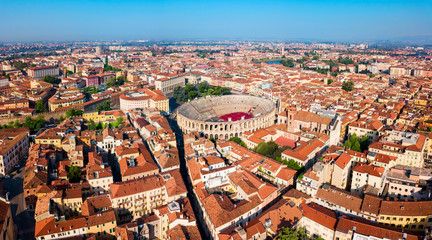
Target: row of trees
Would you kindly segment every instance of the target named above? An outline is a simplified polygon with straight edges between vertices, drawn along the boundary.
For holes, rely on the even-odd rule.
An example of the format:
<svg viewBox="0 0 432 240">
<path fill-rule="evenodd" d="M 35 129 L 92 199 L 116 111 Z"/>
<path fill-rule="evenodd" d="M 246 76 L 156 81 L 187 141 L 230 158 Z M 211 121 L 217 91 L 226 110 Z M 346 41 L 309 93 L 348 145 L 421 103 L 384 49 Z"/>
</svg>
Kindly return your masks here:
<svg viewBox="0 0 432 240">
<path fill-rule="evenodd" d="M 22 125 L 19 120 L 11 121 L 8 124 L 0 125 L 0 129 L 9 129 L 14 128 L 27 127 L 31 130 L 39 130 L 43 127 L 46 122 L 43 115 L 39 115 L 37 118 L 33 119 L 29 116 L 26 118 L 24 123 Z"/>
<path fill-rule="evenodd" d="M 73 108 L 69 109 L 68 109 L 65 114 L 65 117 L 68 118 L 77 116 L 81 116 L 83 115 L 83 111 L 81 110 L 76 110 Z"/>
<path fill-rule="evenodd" d="M 42 81 L 53 84 L 53 85 L 57 85 L 57 84 L 61 83 L 61 79 L 50 75 L 48 75 L 44 76 L 41 80 Z"/>
<path fill-rule="evenodd" d="M 107 128 L 123 128 L 124 126 L 124 120 L 122 117 L 118 117 L 116 120 L 116 122 L 111 123 L 107 123 L 103 124 L 99 122 L 97 124 L 92 120 L 91 119 L 87 125 L 89 130 L 101 130 Z"/>
<path fill-rule="evenodd" d="M 112 65 L 105 64 L 104 67 L 104 71 L 116 71 L 114 72 L 122 71 L 122 69 L 111 66 Z"/>
<path fill-rule="evenodd" d="M 204 97 L 208 95 L 214 95 L 218 96 L 223 95 L 227 95 L 231 93 L 229 88 L 218 86 L 217 87 L 211 86 L 206 82 L 201 82 L 199 85 L 198 89 L 193 85 L 188 83 L 184 86 L 186 87 L 177 87 L 174 91 L 173 96 L 176 100 L 184 102 L 191 100 L 197 97 Z"/>
<path fill-rule="evenodd" d="M 355 62 L 351 59 L 347 58 L 340 58 L 339 57 L 338 62 L 346 65 L 352 64 Z"/>
</svg>

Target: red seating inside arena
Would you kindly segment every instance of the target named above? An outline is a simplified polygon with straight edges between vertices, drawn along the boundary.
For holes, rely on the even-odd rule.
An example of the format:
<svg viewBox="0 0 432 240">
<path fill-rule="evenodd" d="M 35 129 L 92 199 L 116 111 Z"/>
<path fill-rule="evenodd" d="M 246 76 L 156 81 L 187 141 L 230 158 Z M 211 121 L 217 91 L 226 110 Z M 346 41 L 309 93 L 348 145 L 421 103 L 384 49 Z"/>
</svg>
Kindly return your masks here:
<svg viewBox="0 0 432 240">
<path fill-rule="evenodd" d="M 236 112 L 234 113 L 227 114 L 220 116 L 219 117 L 219 118 L 225 121 L 229 121 L 229 118 L 231 118 L 231 121 L 236 121 L 241 120 L 241 119 L 243 115 L 245 120 L 248 119 L 252 118 L 254 117 L 250 114 L 242 112 Z"/>
</svg>

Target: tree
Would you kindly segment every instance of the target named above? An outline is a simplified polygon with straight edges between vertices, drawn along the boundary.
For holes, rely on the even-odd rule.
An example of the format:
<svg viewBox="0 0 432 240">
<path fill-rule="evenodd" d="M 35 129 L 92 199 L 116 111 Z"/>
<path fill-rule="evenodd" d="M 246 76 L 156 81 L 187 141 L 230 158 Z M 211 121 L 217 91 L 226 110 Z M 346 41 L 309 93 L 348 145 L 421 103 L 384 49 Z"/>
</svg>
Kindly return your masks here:
<svg viewBox="0 0 432 240">
<path fill-rule="evenodd" d="M 352 145 L 351 150 L 359 152 L 361 152 L 361 147 L 359 142 L 357 138 L 357 142 L 356 140 Z"/>
<path fill-rule="evenodd" d="M 59 121 L 62 122 L 63 122 L 65 118 L 62 116 L 60 116 Z"/>
<path fill-rule="evenodd" d="M 349 92 L 352 91 L 353 91 L 354 87 L 354 83 L 351 81 L 344 81 L 342 85 L 342 89 Z"/>
<path fill-rule="evenodd" d="M 331 79 L 328 79 L 327 81 L 327 85 L 329 85 L 335 81 Z"/>
<path fill-rule="evenodd" d="M 74 116 L 75 114 L 75 109 L 71 108 L 72 109 L 68 109 L 65 114 L 66 118 L 70 118 Z"/>
<path fill-rule="evenodd" d="M 349 139 L 345 141 L 344 146 L 346 148 L 354 151 L 361 152 L 361 146 L 359 140 L 359 139 L 356 134 L 352 134 Z"/>
<path fill-rule="evenodd" d="M 188 94 L 188 99 L 193 99 L 197 97 L 198 96 L 198 92 L 194 91 L 190 91 Z"/>
<path fill-rule="evenodd" d="M 28 67 L 28 64 L 25 62 L 19 61 L 15 61 L 17 62 L 13 62 L 12 65 L 13 66 L 18 69 L 21 70 L 22 70 L 27 67 Z"/>
<path fill-rule="evenodd" d="M 96 107 L 96 111 L 100 112 L 104 111 L 108 111 L 111 110 L 111 104 L 110 106 L 111 102 L 109 101 L 105 101 L 103 104 L 99 105 Z"/>
<path fill-rule="evenodd" d="M 35 109 L 37 113 L 45 112 L 46 111 L 46 107 L 42 99 L 38 100 L 37 99 Z"/>
<path fill-rule="evenodd" d="M 201 82 L 199 85 L 198 89 L 200 93 L 203 93 L 208 92 L 206 91 L 212 87 L 207 83 L 209 82 L 203 81 L 205 82 Z"/>
<path fill-rule="evenodd" d="M 284 227 L 283 229 L 282 227 L 282 231 L 279 235 L 279 238 L 277 239 L 286 240 L 308 240 L 309 238 L 309 236 L 307 234 L 305 229 L 300 227 L 296 230 L 297 229 L 292 229 L 288 227 Z"/>
<path fill-rule="evenodd" d="M 272 155 L 278 148 L 279 147 L 275 142 L 272 141 L 268 142 L 261 142 L 252 150 L 258 153 L 268 157 L 272 156 Z"/>
<path fill-rule="evenodd" d="M 119 128 L 123 128 L 124 125 L 124 121 L 123 117 L 118 117 L 116 120 L 116 122 L 114 124 L 115 127 Z"/>
<path fill-rule="evenodd" d="M 119 68 L 113 67 L 107 64 L 105 64 L 104 67 L 104 71 L 116 71 L 114 72 L 123 71 Z"/>
<path fill-rule="evenodd" d="M 241 140 L 239 137 L 235 136 L 233 138 L 232 136 L 229 140 L 229 141 L 233 141 L 237 143 L 238 144 L 240 144 Z"/>
<path fill-rule="evenodd" d="M 317 55 L 316 54 L 313 58 L 313 60 L 319 60 L 319 56 Z"/>
<path fill-rule="evenodd" d="M 241 146 L 246 147 L 247 149 L 247 147 L 246 143 L 241 140 L 241 139 L 236 136 L 232 137 L 228 140 L 230 141 L 233 141 L 240 145 Z"/>
<path fill-rule="evenodd" d="M 20 120 L 16 120 L 14 123 L 14 128 L 18 128 L 22 126 L 21 125 L 19 121 Z"/>
<path fill-rule="evenodd" d="M 282 162 L 284 163 L 290 168 L 296 170 L 300 170 L 302 168 L 297 162 L 292 159 L 288 160 L 290 161 L 286 161 L 286 160 Z"/>
<path fill-rule="evenodd" d="M 122 85 L 128 81 L 122 76 L 120 76 L 116 78 L 113 78 L 107 81 L 106 86 L 106 88 L 114 87 L 118 87 Z"/>
<path fill-rule="evenodd" d="M 283 66 L 288 67 L 294 67 L 294 60 L 291 58 L 289 58 L 285 60 L 281 60 L 280 62 Z"/>
<path fill-rule="evenodd" d="M 93 120 L 89 120 L 91 121 L 87 124 L 89 130 L 96 130 L 97 126 L 96 128 L 96 125 Z"/>
<path fill-rule="evenodd" d="M 94 86 L 93 87 L 93 88 L 91 92 L 91 94 L 95 94 L 100 92 L 100 89 L 99 89 Z"/>
<path fill-rule="evenodd" d="M 82 173 L 79 167 L 73 165 L 69 167 L 67 174 L 67 176 L 70 182 L 73 183 L 80 182 Z"/>
<path fill-rule="evenodd" d="M 362 152 L 366 150 L 367 150 L 368 147 L 370 143 L 369 139 L 367 135 L 363 135 L 363 136 L 360 140 L 360 147 Z"/>
<path fill-rule="evenodd" d="M 28 116 L 27 118 L 26 116 L 23 126 L 26 127 L 30 127 L 30 126 L 32 122 L 32 120 L 30 116 Z"/>
<path fill-rule="evenodd" d="M 339 57 L 338 62 L 346 65 L 352 64 L 355 62 L 351 59 L 345 58 L 340 58 Z"/>
<path fill-rule="evenodd" d="M 188 83 L 185 87 L 178 87 L 174 90 L 173 94 L 173 98 L 179 101 L 186 102 L 187 100 L 191 100 L 197 97 L 203 96 L 202 97 L 210 95 L 210 96 L 215 95 L 226 95 L 231 94 L 231 92 L 229 88 L 218 86 L 217 87 L 211 86 L 206 82 L 204 81 L 199 84 L 198 89 L 193 85 Z"/>
<path fill-rule="evenodd" d="M 187 93 L 191 91 L 196 91 L 197 90 L 195 86 L 189 83 L 188 82 L 185 86 L 185 90 Z"/>
<path fill-rule="evenodd" d="M 44 76 L 41 80 L 42 81 L 53 84 L 58 84 L 62 81 L 58 78 L 54 77 L 50 75 L 48 75 Z"/>
</svg>

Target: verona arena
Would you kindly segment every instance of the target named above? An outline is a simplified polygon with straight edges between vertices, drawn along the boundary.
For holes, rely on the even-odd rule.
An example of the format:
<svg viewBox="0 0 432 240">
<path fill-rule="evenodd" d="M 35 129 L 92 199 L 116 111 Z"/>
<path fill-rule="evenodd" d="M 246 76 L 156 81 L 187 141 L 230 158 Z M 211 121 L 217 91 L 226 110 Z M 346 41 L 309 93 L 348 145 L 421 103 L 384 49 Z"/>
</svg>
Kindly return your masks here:
<svg viewBox="0 0 432 240">
<path fill-rule="evenodd" d="M 274 104 L 271 100 L 259 97 L 247 95 L 227 95 L 223 96 L 215 96 L 202 98 L 185 103 L 177 109 L 177 123 L 184 133 L 190 133 L 194 131 L 202 133 L 207 138 L 228 139 L 235 136 L 240 137 L 244 132 L 251 131 L 255 131 L 259 129 L 268 127 L 273 125 L 275 120 L 275 115 L 276 109 Z"/>
</svg>

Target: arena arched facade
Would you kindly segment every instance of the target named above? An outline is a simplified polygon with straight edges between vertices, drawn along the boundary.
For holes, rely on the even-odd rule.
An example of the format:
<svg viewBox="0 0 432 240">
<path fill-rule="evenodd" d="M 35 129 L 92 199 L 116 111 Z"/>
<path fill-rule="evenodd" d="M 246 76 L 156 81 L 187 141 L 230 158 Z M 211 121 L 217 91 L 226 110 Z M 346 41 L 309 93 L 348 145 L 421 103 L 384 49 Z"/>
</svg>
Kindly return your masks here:
<svg viewBox="0 0 432 240">
<path fill-rule="evenodd" d="M 276 109 L 274 103 L 270 100 L 258 97 L 247 95 L 227 95 L 223 96 L 216 96 L 197 99 L 184 104 L 177 109 L 177 123 L 184 133 L 190 133 L 194 131 L 202 133 L 208 138 L 213 137 L 219 139 L 228 139 L 235 136 L 241 137 L 244 132 L 251 131 L 255 131 L 259 129 L 269 127 L 275 123 L 275 117 Z"/>
</svg>

